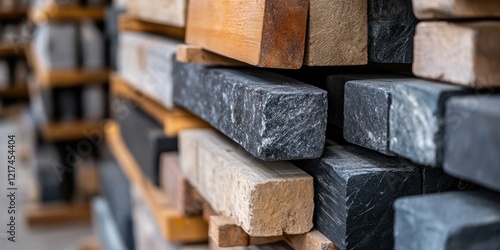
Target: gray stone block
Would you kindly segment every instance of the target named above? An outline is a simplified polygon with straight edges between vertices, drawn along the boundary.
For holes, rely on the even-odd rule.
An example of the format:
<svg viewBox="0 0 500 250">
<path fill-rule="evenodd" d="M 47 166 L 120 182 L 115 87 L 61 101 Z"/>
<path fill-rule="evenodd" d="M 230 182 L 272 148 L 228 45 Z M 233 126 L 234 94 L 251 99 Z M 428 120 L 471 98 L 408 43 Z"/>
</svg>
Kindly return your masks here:
<svg viewBox="0 0 500 250">
<path fill-rule="evenodd" d="M 453 98 L 447 103 L 444 170 L 451 175 L 468 180 L 500 192 L 500 154 L 497 152 L 500 147 L 500 96 L 471 96 L 469 97 L 457 97 Z"/>
<path fill-rule="evenodd" d="M 76 43 L 77 45 L 76 36 L 77 32 L 76 25 L 71 23 L 48 23 L 38 26 L 34 39 L 35 52 L 39 58 L 41 65 L 48 69 L 73 69 L 77 68 L 77 52 Z"/>
<path fill-rule="evenodd" d="M 0 60 L 0 89 L 7 88 L 10 86 L 11 82 L 9 70 L 9 66 L 6 60 Z"/>
<path fill-rule="evenodd" d="M 199 116 L 240 145 L 257 158 L 265 160 L 284 160 L 316 158 L 320 156 L 324 147 L 327 115 L 327 95 L 325 91 L 307 84 L 276 74 L 256 69 L 247 69 L 237 70 L 205 67 L 197 65 L 176 63 L 175 76 L 174 101 Z"/>
<path fill-rule="evenodd" d="M 426 166 L 439 167 L 442 165 L 444 149 L 443 147 L 444 137 L 444 118 L 445 104 L 449 97 L 457 95 L 462 95 L 468 92 L 462 87 L 417 79 L 395 79 L 393 83 L 392 96 L 392 103 L 390 111 L 389 127 L 390 143 L 390 151 L 396 154 Z"/>
<path fill-rule="evenodd" d="M 82 106 L 83 110 L 82 112 L 85 120 L 94 121 L 98 121 L 105 118 L 107 106 L 106 101 L 106 94 L 104 88 L 100 85 L 88 85 L 90 86 L 85 86 L 82 92 L 82 101 L 83 105 Z"/>
<path fill-rule="evenodd" d="M 395 249 L 400 250 L 453 250 L 457 249 L 470 250 L 481 250 L 500 249 L 500 197 L 494 194 L 477 192 L 451 192 L 442 194 L 408 197 L 397 200 L 395 204 L 396 215 L 395 220 Z"/>
<path fill-rule="evenodd" d="M 96 24 L 91 21 L 82 21 L 79 32 L 80 31 L 82 63 L 82 68 L 86 70 L 101 70 L 105 68 L 105 55 L 104 38 L 102 33 L 96 26 Z"/>
<path fill-rule="evenodd" d="M 302 161 L 295 162 L 299 167 L 309 174 L 314 177 L 315 205 L 314 226 L 341 249 L 393 249 L 393 213 L 392 206 L 394 201 L 399 197 L 421 193 L 421 187 L 422 183 L 420 170 L 415 167 L 380 154 L 354 146 L 333 146 L 327 148 L 321 159 Z"/>
<path fill-rule="evenodd" d="M 93 223 L 94 230 L 98 237 L 99 241 L 102 245 L 103 249 L 123 250 L 127 250 L 126 244 L 125 244 L 120 236 L 120 231 L 119 233 L 118 227 L 112 215 L 112 212 L 107 202 L 102 197 L 97 197 L 92 200 L 92 205 Z"/>
<path fill-rule="evenodd" d="M 412 63 L 413 59 L 413 41 L 417 20 L 413 13 L 412 4 L 412 0 L 368 0 L 368 44 L 369 62 L 384 63 Z"/>
</svg>

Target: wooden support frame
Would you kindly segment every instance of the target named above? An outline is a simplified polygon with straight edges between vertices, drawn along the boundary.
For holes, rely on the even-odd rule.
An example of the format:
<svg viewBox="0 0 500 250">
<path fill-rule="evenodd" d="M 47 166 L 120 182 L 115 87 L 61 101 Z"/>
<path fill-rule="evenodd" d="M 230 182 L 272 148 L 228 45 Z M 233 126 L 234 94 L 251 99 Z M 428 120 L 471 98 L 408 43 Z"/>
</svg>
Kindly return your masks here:
<svg viewBox="0 0 500 250">
<path fill-rule="evenodd" d="M 98 21 L 100 20 L 104 20 L 106 11 L 106 8 L 102 6 L 96 7 L 65 6 L 60 5 L 52 2 L 41 7 L 35 7 L 29 10 L 29 18 L 33 23 L 37 24 L 47 22 L 75 21 L 90 19 Z"/>
<path fill-rule="evenodd" d="M 143 175 L 137 163 L 124 143 L 119 134 L 119 127 L 111 121 L 107 126 L 105 133 L 108 145 L 115 158 L 127 177 L 137 188 L 140 193 L 144 198 L 154 217 L 158 223 L 166 240 L 179 243 L 192 243 L 206 241 L 208 238 L 208 224 L 204 221 L 202 216 L 184 216 L 171 205 L 166 195 L 160 190 L 152 185 Z"/>
<path fill-rule="evenodd" d="M 28 207 L 25 215 L 26 219 L 28 225 L 33 227 L 40 226 L 63 224 L 74 222 L 79 222 L 90 223 L 91 219 L 91 211 L 89 203 L 64 204 L 66 203 L 54 203 L 45 205 L 37 204 L 33 204 Z"/>
<path fill-rule="evenodd" d="M 211 52 L 202 48 L 201 46 L 195 45 L 182 44 L 177 46 L 177 52 L 176 57 L 177 61 L 185 63 L 193 63 L 210 65 L 233 66 L 250 66 L 250 65 L 227 57 Z"/>
<path fill-rule="evenodd" d="M 5 44 L 0 44 L 0 56 L 2 57 L 6 56 L 10 56 L 23 55 L 25 52 L 27 46 L 25 45 L 27 44 L 17 43 L 7 44 L 3 43 Z"/>
<path fill-rule="evenodd" d="M 80 121 L 66 122 L 51 122 L 45 125 L 41 129 L 41 135 L 44 140 L 49 142 L 77 140 L 86 138 L 87 135 L 93 135 L 102 131 L 103 122 L 94 122 L 79 120 Z"/>
<path fill-rule="evenodd" d="M 180 40 L 184 40 L 185 34 L 185 29 L 173 26 L 146 21 L 140 18 L 130 14 L 122 14 L 119 18 L 119 22 L 118 26 L 120 31 L 146 32 L 161 35 Z"/>
<path fill-rule="evenodd" d="M 13 97 L 11 98 L 24 97 L 28 97 L 29 95 L 28 85 L 26 84 L 14 84 L 14 85 L 7 88 L 0 89 L 0 98 Z"/>
<path fill-rule="evenodd" d="M 0 9 L 0 18 L 1 20 L 10 19 L 19 19 L 25 17 L 27 14 L 27 9 L 15 8 L 13 9 Z"/>
</svg>

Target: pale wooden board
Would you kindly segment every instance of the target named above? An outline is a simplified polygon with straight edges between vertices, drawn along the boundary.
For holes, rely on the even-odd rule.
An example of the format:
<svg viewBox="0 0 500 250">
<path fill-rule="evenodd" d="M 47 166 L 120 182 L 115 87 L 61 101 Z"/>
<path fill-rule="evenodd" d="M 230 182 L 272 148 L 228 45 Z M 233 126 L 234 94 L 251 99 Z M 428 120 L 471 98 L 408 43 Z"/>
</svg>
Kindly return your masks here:
<svg viewBox="0 0 500 250">
<path fill-rule="evenodd" d="M 484 21 L 482 22 L 463 22 L 459 23 L 443 22 L 423 22 L 418 25 L 416 35 L 415 34 L 413 73 L 417 76 L 430 79 L 443 81 L 466 86 L 479 88 L 496 86 L 500 86 L 500 46 L 497 45 L 500 40 L 500 22 L 492 21 Z"/>
<path fill-rule="evenodd" d="M 258 0 L 254 1 L 240 0 L 227 1 L 223 0 L 190 0 L 188 10 L 188 18 L 186 32 L 186 43 L 198 45 L 208 50 L 255 66 L 273 68 L 289 68 L 296 69 L 302 66 L 304 55 L 304 49 L 307 26 L 308 0 Z"/>
<path fill-rule="evenodd" d="M 38 24 L 48 22 L 74 21 L 78 21 L 90 19 L 95 20 L 104 20 L 106 9 L 105 7 L 89 7 L 67 6 L 61 6 L 56 3 L 52 2 L 39 7 L 32 8 L 29 12 L 29 17 L 31 22 Z"/>
<path fill-rule="evenodd" d="M 177 52 L 176 57 L 177 61 L 185 63 L 192 63 L 212 65 L 231 66 L 250 66 L 247 64 L 239 61 L 208 51 L 197 45 L 190 45 L 182 44 L 177 46 Z"/>
<path fill-rule="evenodd" d="M 432 0 L 413 0 L 413 10 L 417 18 L 425 20 L 436 19 L 458 19 L 481 18 L 500 18 L 500 1 L 496 0 L 438 0 L 440 1 Z"/>
<path fill-rule="evenodd" d="M 174 26 L 182 28 L 185 27 L 186 20 L 187 4 L 188 0 L 150 0 L 146 1 L 142 0 L 126 0 L 127 13 L 128 13 L 147 21 Z"/>
<path fill-rule="evenodd" d="M 367 0 L 310 0 L 308 28 L 304 64 L 310 66 L 327 66 L 350 65 L 363 65 L 368 63 L 368 39 Z"/>
<path fill-rule="evenodd" d="M 139 18 L 130 14 L 124 14 L 119 17 L 119 30 L 123 31 L 144 32 L 156 34 L 179 40 L 184 40 L 185 32 L 184 28 L 177 27 L 165 24 L 161 24 L 147 21 Z"/>
<path fill-rule="evenodd" d="M 300 234 L 309 231 L 312 227 L 312 219 L 314 207 L 313 196 L 313 178 L 289 162 L 266 162 L 257 159 L 223 136 L 210 129 L 202 129 L 200 130 L 187 130 L 180 133 L 181 166 L 186 177 L 199 193 L 211 206 L 216 212 L 226 216 L 231 216 L 250 236 L 257 237 L 280 236 L 284 234 Z"/>
</svg>

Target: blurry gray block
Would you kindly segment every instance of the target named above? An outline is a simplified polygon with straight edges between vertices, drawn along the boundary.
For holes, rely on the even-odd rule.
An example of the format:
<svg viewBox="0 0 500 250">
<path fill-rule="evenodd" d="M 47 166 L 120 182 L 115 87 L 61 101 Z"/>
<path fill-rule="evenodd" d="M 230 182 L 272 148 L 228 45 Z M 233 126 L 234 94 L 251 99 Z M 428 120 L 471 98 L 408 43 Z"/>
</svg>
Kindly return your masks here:
<svg viewBox="0 0 500 250">
<path fill-rule="evenodd" d="M 395 204 L 395 250 L 453 250 L 457 249 L 466 250 L 485 250 L 500 249 L 500 196 L 488 193 L 474 192 L 451 192 L 441 194 L 407 197 L 397 200 Z"/>
<path fill-rule="evenodd" d="M 55 201 L 60 201 L 62 198 L 60 190 L 61 177 L 55 164 L 61 161 L 59 153 L 53 145 L 45 144 L 38 148 L 36 154 L 36 169 L 38 179 L 40 196 L 40 200 L 44 203 Z"/>
<path fill-rule="evenodd" d="M 58 118 L 63 121 L 73 121 L 78 119 L 79 107 L 80 107 L 79 98 L 78 99 L 79 92 L 74 89 L 57 89 L 56 102 L 58 113 Z"/>
<path fill-rule="evenodd" d="M 90 85 L 83 88 L 82 95 L 82 100 L 83 116 L 85 120 L 98 121 L 105 118 L 106 110 L 107 107 L 106 102 L 106 94 L 102 85 Z"/>
<path fill-rule="evenodd" d="M 0 88 L 8 88 L 10 85 L 11 80 L 10 77 L 9 65 L 8 65 L 7 61 L 3 60 L 0 60 Z"/>
<path fill-rule="evenodd" d="M 35 52 L 39 59 L 42 66 L 48 69 L 73 69 L 77 68 L 77 61 L 76 34 L 77 30 L 75 24 L 67 23 L 45 23 L 38 26 L 34 39 Z"/>
<path fill-rule="evenodd" d="M 81 23 L 80 34 L 82 54 L 82 58 L 83 62 L 82 67 L 87 70 L 100 70 L 105 68 L 105 57 L 104 38 L 102 33 L 96 26 L 94 22 L 90 21 L 84 21 Z"/>
<path fill-rule="evenodd" d="M 499 152 L 500 146 L 500 96 L 472 96 L 468 97 L 454 97 L 447 103 L 444 170 L 451 175 L 462 178 L 495 190 L 500 192 L 500 156 Z"/>
<path fill-rule="evenodd" d="M 29 93 L 30 97 L 30 108 L 31 114 L 36 125 L 36 127 L 40 127 L 45 124 L 50 120 L 52 120 L 54 116 L 53 107 L 52 91 L 46 89 L 42 89 L 38 88 L 39 85 L 33 77 L 28 80 Z"/>
<path fill-rule="evenodd" d="M 14 83 L 22 85 L 27 84 L 28 71 L 28 67 L 26 61 L 22 60 L 17 60 L 15 66 L 15 79 Z"/>
<path fill-rule="evenodd" d="M 97 234 L 99 238 L 101 244 L 104 250 L 127 250 L 124 243 L 121 238 L 116 224 L 113 218 L 112 213 L 106 201 L 100 197 L 92 199 L 92 208 L 93 224 L 94 230 Z"/>
<path fill-rule="evenodd" d="M 86 0 L 87 7 L 88 6 L 101 6 L 105 5 L 106 1 L 104 0 Z"/>
<path fill-rule="evenodd" d="M 466 90 L 462 87 L 418 79 L 396 79 L 390 82 L 393 86 L 392 95 L 392 103 L 390 113 L 389 131 L 390 137 L 390 151 L 398 155 L 409 159 L 425 166 L 440 167 L 443 161 L 444 125 L 445 104 L 449 97 L 453 96 L 467 94 Z"/>
</svg>

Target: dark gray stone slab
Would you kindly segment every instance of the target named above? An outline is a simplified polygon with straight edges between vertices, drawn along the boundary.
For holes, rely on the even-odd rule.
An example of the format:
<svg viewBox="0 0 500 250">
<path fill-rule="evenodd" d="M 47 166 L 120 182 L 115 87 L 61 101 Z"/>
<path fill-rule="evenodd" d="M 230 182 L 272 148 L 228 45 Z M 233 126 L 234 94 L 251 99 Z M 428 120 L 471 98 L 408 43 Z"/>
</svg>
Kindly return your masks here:
<svg viewBox="0 0 500 250">
<path fill-rule="evenodd" d="M 62 197 L 60 191 L 60 187 L 61 181 L 58 176 L 57 170 L 53 168 L 53 162 L 60 162 L 60 157 L 59 153 L 56 148 L 52 145 L 46 144 L 48 145 L 42 145 L 37 148 L 36 155 L 36 162 L 37 160 L 36 171 L 37 178 L 39 185 L 40 197 L 40 201 L 43 203 L 55 202 L 56 201 L 61 201 Z"/>
<path fill-rule="evenodd" d="M 391 80 L 377 79 L 379 80 L 369 80 L 351 81 L 347 83 L 345 87 L 344 120 L 344 137 L 347 141 L 360 146 L 380 152 L 387 155 L 392 155 L 389 150 L 389 114 L 391 102 Z"/>
<path fill-rule="evenodd" d="M 458 179 L 447 174 L 440 168 L 419 167 L 421 171 L 422 175 L 422 194 L 427 194 L 443 192 L 448 191 L 460 191 L 473 190 L 477 187 L 471 183 L 464 180 Z"/>
<path fill-rule="evenodd" d="M 419 169 L 381 154 L 354 146 L 333 146 L 327 148 L 321 159 L 294 162 L 299 167 L 314 177 L 315 205 L 314 226 L 341 249 L 393 249 L 393 213 L 392 206 L 395 199 L 404 196 L 421 193 L 421 174 Z"/>
<path fill-rule="evenodd" d="M 238 70 L 215 68 L 207 68 L 197 65 L 177 63 L 175 71 L 174 101 L 199 116 L 220 131 L 239 144 L 255 157 L 265 160 L 287 160 L 316 158 L 320 156 L 324 147 L 327 115 L 327 95 L 325 91 L 307 84 L 276 74 L 256 69 L 244 69 Z"/>
<path fill-rule="evenodd" d="M 35 52 L 39 59 L 42 66 L 48 69 L 75 69 L 77 66 L 77 50 L 76 46 L 77 42 L 76 38 L 77 36 L 77 28 L 76 24 L 70 23 L 44 23 L 46 24 L 39 25 L 34 36 L 34 42 Z"/>
<path fill-rule="evenodd" d="M 80 38 L 82 62 L 82 67 L 87 70 L 100 70 L 106 68 L 105 61 L 105 51 L 104 38 L 102 32 L 99 30 L 94 22 L 89 20 L 81 21 L 79 32 L 80 32 Z"/>
<path fill-rule="evenodd" d="M 103 248 L 103 249 L 124 250 L 128 249 L 120 236 L 117 224 L 113 218 L 112 213 L 113 213 L 108 204 L 102 197 L 98 197 L 92 200 L 92 212 L 94 232 L 96 233 Z"/>
<path fill-rule="evenodd" d="M 413 13 L 412 4 L 412 0 L 368 0 L 368 28 L 369 32 L 368 37 L 368 44 L 369 62 L 384 63 L 412 63 L 413 59 L 413 39 L 417 22 L 418 22 Z"/>
<path fill-rule="evenodd" d="M 474 192 L 451 192 L 442 194 L 408 197 L 397 200 L 395 204 L 396 215 L 395 224 L 395 249 L 414 250 L 424 249 L 429 250 L 453 250 L 457 249 L 470 250 L 481 250 L 500 249 L 500 196 L 488 193 Z"/>
<path fill-rule="evenodd" d="M 445 153 L 444 168 L 446 172 L 457 177 L 465 179 L 495 190 L 500 192 L 500 155 L 498 151 L 500 147 L 500 96 L 472 96 L 468 97 L 457 97 L 453 98 L 447 103 L 446 120 Z"/>
<path fill-rule="evenodd" d="M 82 105 L 81 98 L 81 88 L 70 88 L 66 89 L 65 88 L 61 89 L 54 89 L 55 107 L 54 105 L 56 115 L 56 119 L 66 121 L 73 121 L 81 118 Z"/>
<path fill-rule="evenodd" d="M 389 127 L 390 143 L 390 151 L 398 155 L 409 159 L 425 166 L 440 167 L 443 159 L 444 123 L 445 102 L 452 96 L 465 94 L 468 92 L 464 88 L 457 86 L 428 81 L 419 79 L 395 79 L 393 83 L 392 96 L 392 103 L 390 113 Z"/>
<path fill-rule="evenodd" d="M 107 103 L 106 92 L 103 85 L 90 85 L 84 87 L 82 93 L 82 114 L 84 119 L 90 121 L 98 121 L 104 119 L 106 115 L 107 107 Z"/>
</svg>

